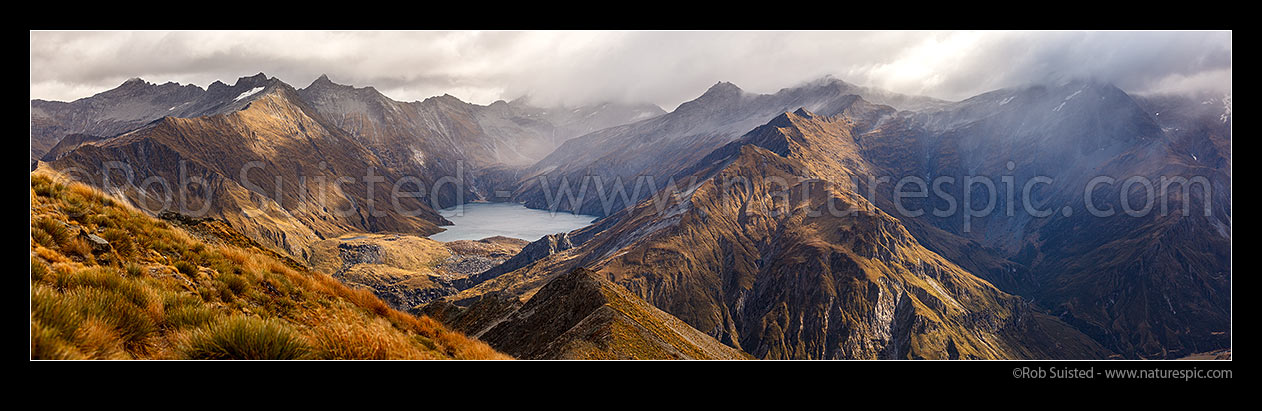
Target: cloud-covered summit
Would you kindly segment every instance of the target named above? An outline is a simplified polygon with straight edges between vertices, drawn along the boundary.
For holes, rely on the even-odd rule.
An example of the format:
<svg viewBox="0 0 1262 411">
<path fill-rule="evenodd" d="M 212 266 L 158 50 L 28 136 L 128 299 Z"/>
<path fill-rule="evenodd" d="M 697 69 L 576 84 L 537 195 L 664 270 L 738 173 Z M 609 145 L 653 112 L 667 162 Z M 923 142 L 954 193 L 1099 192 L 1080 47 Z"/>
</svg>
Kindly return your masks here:
<svg viewBox="0 0 1262 411">
<path fill-rule="evenodd" d="M 827 75 L 857 84 L 954 101 L 997 88 L 1081 78 L 1110 82 L 1131 93 L 1190 92 L 1230 93 L 1232 32 L 763 32 L 555 31 L 427 32 L 387 31 L 378 32 L 250 31 L 226 32 L 30 32 L 31 98 L 69 101 L 104 91 L 136 76 L 155 83 L 175 82 L 205 86 L 217 80 L 228 82 L 262 71 L 295 85 L 307 84 L 326 72 L 336 83 L 375 87 L 388 97 L 409 102 L 446 93 L 479 105 L 529 95 L 533 101 L 546 104 L 581 104 L 599 101 L 650 102 L 669 110 L 702 93 L 717 81 L 733 82 L 748 92 L 767 93 Z"/>
</svg>

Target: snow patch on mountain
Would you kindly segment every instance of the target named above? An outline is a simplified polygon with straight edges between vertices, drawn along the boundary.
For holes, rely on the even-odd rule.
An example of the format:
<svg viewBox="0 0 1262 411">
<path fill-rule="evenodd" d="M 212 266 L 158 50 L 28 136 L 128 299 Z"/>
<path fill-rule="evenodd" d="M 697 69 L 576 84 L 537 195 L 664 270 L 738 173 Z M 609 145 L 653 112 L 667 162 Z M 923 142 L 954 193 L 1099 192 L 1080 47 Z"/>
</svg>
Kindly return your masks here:
<svg viewBox="0 0 1262 411">
<path fill-rule="evenodd" d="M 1224 111 L 1220 116 L 1220 120 L 1225 124 L 1231 117 L 1231 112 L 1232 98 L 1231 94 L 1228 94 L 1223 97 Z"/>
<path fill-rule="evenodd" d="M 239 101 L 245 98 L 262 91 L 265 87 L 256 87 L 248 91 L 242 93 L 233 100 L 235 101 Z"/>
</svg>

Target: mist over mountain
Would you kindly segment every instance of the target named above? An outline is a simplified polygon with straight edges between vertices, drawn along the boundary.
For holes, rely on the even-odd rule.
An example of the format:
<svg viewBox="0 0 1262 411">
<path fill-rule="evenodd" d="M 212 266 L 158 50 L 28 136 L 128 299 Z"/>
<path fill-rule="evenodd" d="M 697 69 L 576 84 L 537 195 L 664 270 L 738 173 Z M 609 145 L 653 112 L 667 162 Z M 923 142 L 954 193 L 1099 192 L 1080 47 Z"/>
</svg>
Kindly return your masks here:
<svg viewBox="0 0 1262 411">
<path fill-rule="evenodd" d="M 602 102 L 651 103 L 670 110 L 698 95 L 718 80 L 730 81 L 753 93 L 765 94 L 831 74 L 848 81 L 901 93 L 957 101 L 992 90 L 1086 78 L 1114 84 L 1132 94 L 1210 90 L 1220 95 L 1231 91 L 1231 31 L 598 31 L 383 31 L 379 32 L 267 31 L 32 32 L 31 37 L 31 99 L 67 101 L 109 89 L 129 78 L 140 77 L 163 84 L 168 81 L 204 86 L 263 71 L 299 85 L 325 74 L 342 83 L 371 85 L 396 101 L 418 101 L 447 93 L 480 106 L 530 95 L 540 105 L 584 106 Z"/>
<path fill-rule="evenodd" d="M 781 267 L 769 253 L 783 252 L 798 220 L 783 215 L 754 226 L 754 205 L 818 211 L 824 203 L 792 197 L 813 192 L 793 184 L 816 179 L 862 193 L 872 205 L 896 218 L 919 244 L 1006 292 L 1025 296 L 1114 352 L 1128 358 L 1171 358 L 1228 344 L 1230 332 L 1230 173 L 1221 153 L 1230 149 L 1229 108 L 1224 100 L 1195 101 L 1185 97 L 1133 97 L 1110 84 L 1084 80 L 999 90 L 954 103 L 935 102 L 920 110 L 902 110 L 866 102 L 861 89 L 827 81 L 770 95 L 747 94 L 731 83 L 718 83 L 698 98 L 661 117 L 576 138 L 533 167 L 515 195 L 529 206 L 607 215 L 591 227 L 571 233 L 575 247 L 455 296 L 459 300 L 498 290 L 524 294 L 574 265 L 592 268 L 711 335 L 755 355 L 827 357 L 835 345 L 835 341 L 770 349 L 749 333 L 747 296 Z M 788 204 L 772 197 L 757 201 L 736 194 L 707 198 L 708 187 L 727 187 L 711 170 L 728 166 L 752 145 L 771 151 L 745 170 L 722 174 L 750 178 L 776 168 L 787 185 L 758 187 L 752 193 L 787 193 Z M 943 177 L 955 183 L 938 188 L 947 196 L 897 199 L 889 186 L 904 177 L 922 178 L 922 185 Z M 1022 186 L 1002 186 L 1004 177 L 1023 184 L 1038 177 L 1048 181 L 1033 192 L 1043 216 L 1015 204 Z M 1173 191 L 1121 190 L 1120 182 L 1136 178 L 1157 182 L 1183 178 Z M 638 176 L 677 181 L 680 186 L 624 196 Z M 1116 212 L 1131 205 L 1159 203 L 1177 211 L 1129 216 Z M 928 211 L 961 207 L 960 200 L 996 211 L 980 217 L 957 211 L 941 217 Z M 740 211 L 727 227 L 712 204 L 730 197 L 744 201 L 723 208 Z M 959 184 L 975 176 L 993 177 L 994 194 Z M 760 110 L 776 111 L 790 105 L 799 108 L 768 119 Z M 794 167 L 771 165 L 778 156 L 800 162 Z M 892 178 L 882 190 L 873 189 L 875 177 Z M 663 208 L 661 199 L 679 195 L 679 204 Z M 1115 210 L 1109 217 L 1088 213 L 1093 208 Z M 1185 305 L 1159 304 L 1178 294 Z M 777 291 L 802 290 L 797 284 L 774 286 Z M 778 329 L 804 327 L 808 323 L 779 323 Z M 577 182 L 606 181 L 602 189 Z M 797 251 L 789 254 L 798 262 L 804 255 Z M 829 221 L 828 215 L 802 222 Z M 740 138 L 734 130 L 753 129 Z M 815 344 L 831 347 L 814 353 Z M 732 239 L 734 233 L 756 237 Z M 1141 296 L 1162 295 L 1161 301 Z"/>
<path fill-rule="evenodd" d="M 792 68 L 793 86 L 758 93 L 728 81 L 717 81 L 667 112 L 653 87 L 634 93 L 637 82 L 573 75 L 574 84 L 550 94 L 529 76 L 484 106 L 444 93 L 406 102 L 386 96 L 403 81 L 341 85 L 323 74 L 301 89 L 262 73 L 204 87 L 131 78 L 110 90 L 67 102 L 31 99 L 31 174 L 77 178 L 120 205 L 170 221 L 206 221 L 302 268 L 327 271 L 333 278 L 412 314 L 427 315 L 517 358 L 866 359 L 1169 359 L 1231 348 L 1231 97 L 1229 92 L 1187 93 L 1168 71 L 1134 69 L 1143 80 L 1120 84 L 1107 75 L 1031 74 L 1022 62 L 1068 51 L 1054 48 L 1031 51 L 984 81 L 933 60 L 947 77 L 937 90 L 1005 84 L 953 99 L 892 91 L 910 88 L 874 69 L 857 76 L 868 86 Z M 483 200 L 600 217 L 587 227 L 528 242 L 504 237 L 443 243 L 427 238 L 451 223 L 436 210 Z M 98 237 L 110 225 L 103 216 L 80 220 L 73 204 L 59 208 L 76 227 L 100 227 L 100 232 L 76 231 L 100 256 L 67 260 L 106 262 L 122 241 Z M 33 262 L 60 264 L 81 245 L 32 240 Z M 1019 38 L 951 35 L 926 44 L 994 42 L 1003 50 L 1025 43 Z M 1222 71 L 1213 49 L 1200 66 L 1175 73 Z M 516 45 L 514 36 L 478 35 L 466 41 Z M 686 71 L 662 85 L 683 94 L 682 82 L 700 74 Z M 563 96 L 594 82 L 588 95 L 611 97 L 590 100 Z M 420 195 L 399 195 L 399 187 L 415 187 Z M 636 42 L 639 34 L 603 40 Z M 651 69 L 633 64 L 612 73 Z M 760 79 L 758 89 L 781 76 Z"/>
</svg>

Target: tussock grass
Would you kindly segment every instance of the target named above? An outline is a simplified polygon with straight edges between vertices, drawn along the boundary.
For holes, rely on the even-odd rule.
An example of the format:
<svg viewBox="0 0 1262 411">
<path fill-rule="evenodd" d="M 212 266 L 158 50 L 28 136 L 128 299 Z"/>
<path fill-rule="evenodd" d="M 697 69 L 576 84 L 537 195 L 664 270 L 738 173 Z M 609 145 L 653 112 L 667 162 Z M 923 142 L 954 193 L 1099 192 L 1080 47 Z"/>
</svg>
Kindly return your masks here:
<svg viewBox="0 0 1262 411">
<path fill-rule="evenodd" d="M 174 267 L 182 274 L 192 277 L 196 275 L 198 271 L 197 266 L 189 262 L 181 260 L 174 263 Z"/>
<path fill-rule="evenodd" d="M 91 267 L 74 273 L 65 279 L 64 287 L 72 289 L 83 288 L 95 288 L 114 292 L 127 299 L 132 303 L 140 307 L 147 307 L 155 302 L 157 298 L 153 289 L 145 286 L 143 282 L 131 280 L 125 276 L 124 272 L 111 267 Z"/>
<path fill-rule="evenodd" d="M 31 347 L 32 359 L 215 359 L 442 359 L 508 359 L 485 344 L 449 330 L 427 317 L 417 317 L 393 310 L 369 291 L 351 289 L 324 273 L 292 268 L 258 250 L 222 244 L 207 244 L 162 221 L 144 215 L 83 185 L 61 185 L 38 173 L 32 174 Z M 97 232 L 110 243 L 113 252 L 93 254 L 90 246 L 77 234 L 82 230 Z"/>
<path fill-rule="evenodd" d="M 125 359 L 129 358 L 125 345 L 127 342 L 114 326 L 103 320 L 96 318 L 88 318 L 76 331 L 75 340 L 78 341 L 79 351 L 93 358 L 116 359 Z"/>
<path fill-rule="evenodd" d="M 83 359 L 84 357 L 76 348 L 59 335 L 57 330 L 48 327 L 36 320 L 32 320 L 31 327 L 31 352 L 32 358 L 39 359 Z"/>
<path fill-rule="evenodd" d="M 251 287 L 250 281 L 240 275 L 235 274 L 231 272 L 220 272 L 218 279 L 225 288 L 235 294 L 241 294 L 246 292 L 249 287 Z"/>
<path fill-rule="evenodd" d="M 80 288 L 64 293 L 42 284 L 32 285 L 31 301 L 32 319 L 34 333 L 37 327 L 45 347 L 77 347 L 77 351 L 99 358 L 117 358 L 124 350 L 133 353 L 145 353 L 150 345 L 148 339 L 157 333 L 157 322 L 152 313 L 123 295 L 107 289 L 97 288 Z M 32 352 L 34 358 L 46 358 L 38 356 L 41 352 Z M 113 343 L 105 344 L 101 339 L 109 339 Z M 117 345 L 117 350 L 107 347 Z M 51 355 L 57 359 L 62 355 Z"/>
<path fill-rule="evenodd" d="M 60 199 L 65 193 L 68 188 L 64 185 L 55 183 L 50 179 L 45 178 L 37 179 L 32 178 L 32 189 L 38 196 L 56 199 Z"/>
<path fill-rule="evenodd" d="M 47 278 L 50 273 L 50 268 L 37 257 L 32 257 L 31 262 L 31 282 L 39 282 Z"/>
<path fill-rule="evenodd" d="M 127 263 L 125 268 L 127 276 L 131 277 L 136 278 L 144 274 L 144 268 L 137 264 L 133 263 Z"/>
<path fill-rule="evenodd" d="M 65 295 L 75 309 L 86 318 L 100 323 L 113 329 L 121 343 L 133 353 L 143 353 L 148 347 L 147 339 L 158 332 L 157 320 L 142 306 L 136 304 L 125 295 L 109 290 L 94 288 L 80 288 Z"/>
<path fill-rule="evenodd" d="M 314 354 L 317 358 L 328 359 L 359 360 L 417 359 L 435 359 L 435 355 L 427 353 L 417 347 L 413 340 L 404 335 L 390 332 L 393 326 L 388 320 L 379 317 L 374 319 L 359 319 L 352 321 L 337 319 L 330 320 L 316 330 L 313 340 Z"/>
<path fill-rule="evenodd" d="M 33 323 L 38 323 L 41 329 L 47 337 L 66 339 L 73 335 L 82 321 L 82 317 L 72 305 L 66 304 L 60 293 L 50 287 L 40 284 L 33 284 L 31 291 L 31 315 Z"/>
<path fill-rule="evenodd" d="M 90 205 L 85 203 L 82 197 L 76 193 L 75 195 L 68 195 L 63 197 L 63 201 L 60 206 L 61 211 L 72 220 L 82 222 L 86 219 L 90 210 Z"/>
<path fill-rule="evenodd" d="M 291 327 L 282 322 L 241 316 L 233 316 L 208 328 L 195 331 L 182 351 L 182 355 L 189 359 L 274 360 L 301 359 L 308 356 L 310 349 L 304 338 Z"/>
<path fill-rule="evenodd" d="M 66 227 L 59 222 L 51 218 L 45 217 L 41 217 L 34 220 L 32 230 L 38 230 L 51 238 L 52 242 L 50 243 L 40 243 L 50 247 L 63 245 L 70 239 L 70 235 Z"/>
<path fill-rule="evenodd" d="M 56 244 L 55 240 L 51 235 L 39 228 L 33 227 L 31 231 L 32 238 L 36 243 L 45 247 L 52 247 Z"/>
<path fill-rule="evenodd" d="M 72 257 L 87 258 L 92 256 L 91 252 L 92 252 L 91 246 L 82 238 L 76 237 L 67 241 L 63 244 L 61 244 L 61 248 L 62 252 Z"/>
<path fill-rule="evenodd" d="M 108 228 L 100 236 L 110 243 L 113 248 L 120 256 L 125 258 L 130 257 L 135 253 L 135 246 L 132 241 L 129 233 L 124 230 L 116 228 Z"/>
<path fill-rule="evenodd" d="M 165 310 L 165 317 L 166 321 L 164 325 L 177 329 L 188 328 L 203 328 L 213 323 L 220 315 L 217 310 L 205 305 L 199 304 L 195 305 L 183 305 Z"/>
</svg>

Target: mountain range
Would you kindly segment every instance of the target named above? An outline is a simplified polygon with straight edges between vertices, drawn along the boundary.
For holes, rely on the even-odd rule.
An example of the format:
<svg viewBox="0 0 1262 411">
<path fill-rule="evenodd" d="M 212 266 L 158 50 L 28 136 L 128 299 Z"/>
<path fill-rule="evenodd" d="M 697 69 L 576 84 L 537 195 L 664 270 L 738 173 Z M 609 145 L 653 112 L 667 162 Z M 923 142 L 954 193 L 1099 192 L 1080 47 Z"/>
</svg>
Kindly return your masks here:
<svg viewBox="0 0 1262 411">
<path fill-rule="evenodd" d="M 308 257 L 312 243 L 351 232 L 403 232 L 427 235 L 441 230 L 436 225 L 449 223 L 433 210 L 492 196 L 479 183 L 484 172 L 492 183 L 497 174 L 529 160 L 570 134 L 624 120 L 656 116 L 661 110 L 655 106 L 606 104 L 575 108 L 539 108 L 516 102 L 478 106 L 445 96 L 409 103 L 394 102 L 372 89 L 336 85 L 323 76 L 302 90 L 261 74 L 240 78 L 232 87 L 217 81 L 205 89 L 171 83 L 156 85 L 133 78 L 115 89 L 69 103 L 32 100 L 32 153 L 55 169 L 92 170 L 85 177 L 134 204 L 170 204 L 178 187 L 137 187 L 148 178 L 159 177 L 168 183 L 201 180 L 208 188 L 191 185 L 181 207 L 230 221 L 264 244 L 294 256 Z M 337 183 L 338 177 L 380 176 L 380 187 Z M 392 186 L 422 193 L 424 198 L 396 197 L 397 205 L 388 197 Z M 436 184 L 449 175 L 461 179 L 461 184 Z M 107 182 L 103 169 L 119 174 Z M 126 164 L 127 170 L 116 170 L 108 165 Z M 51 147 L 44 153 L 34 151 L 41 146 Z"/>
<path fill-rule="evenodd" d="M 128 164 L 127 173 L 89 175 L 86 182 L 140 209 L 174 192 L 141 183 L 151 178 L 198 182 L 180 193 L 186 209 L 201 210 L 271 250 L 312 266 L 357 233 L 433 234 L 448 222 L 434 210 L 470 201 L 505 201 L 602 217 L 587 228 L 546 237 L 482 268 L 450 278 L 435 272 L 401 296 L 388 281 L 356 280 L 399 308 L 427 314 L 518 358 L 729 358 L 810 359 L 892 358 L 993 359 L 1175 358 L 1231 346 L 1230 99 L 1131 95 L 1109 84 L 1080 80 L 997 90 L 957 102 L 894 93 L 827 77 L 769 94 L 750 93 L 723 81 L 669 113 L 649 104 L 610 103 L 579 107 L 536 107 L 527 98 L 481 106 L 446 95 L 415 102 L 395 102 L 373 89 L 339 85 L 322 76 L 301 90 L 261 74 L 206 88 L 131 80 L 110 91 L 69 103 L 32 100 L 32 167 L 70 174 Z M 410 184 L 431 188 L 424 198 L 390 196 L 388 190 L 336 183 L 340 177 L 380 176 L 382 187 Z M 935 195 L 903 197 L 891 187 L 906 177 L 951 183 L 933 187 Z M 1161 188 L 1171 176 L 1191 178 L 1157 194 L 1126 182 L 1139 177 Z M 1177 211 L 1130 215 L 1134 203 Z M 965 184 L 976 176 L 989 177 L 991 186 Z M 1115 211 L 1104 218 L 1090 209 Z"/>
</svg>

